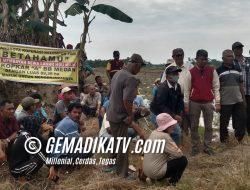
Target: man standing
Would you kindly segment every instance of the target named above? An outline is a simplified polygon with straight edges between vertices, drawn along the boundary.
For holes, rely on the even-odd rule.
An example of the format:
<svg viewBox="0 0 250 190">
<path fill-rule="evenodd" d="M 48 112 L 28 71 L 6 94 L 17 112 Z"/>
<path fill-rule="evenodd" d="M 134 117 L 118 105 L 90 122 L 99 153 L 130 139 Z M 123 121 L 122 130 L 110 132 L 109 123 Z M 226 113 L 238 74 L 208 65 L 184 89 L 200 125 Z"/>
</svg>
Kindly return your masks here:
<svg viewBox="0 0 250 190">
<path fill-rule="evenodd" d="M 114 59 L 108 62 L 106 69 L 107 75 L 109 79 L 110 82 L 116 72 L 122 69 L 124 65 L 123 61 L 119 60 L 120 59 L 120 55 L 119 51 L 114 51 L 113 53 L 113 57 Z"/>
<path fill-rule="evenodd" d="M 245 92 L 246 103 L 247 109 L 247 131 L 249 136 L 250 134 L 250 62 L 249 58 L 244 57 L 243 54 L 243 49 L 244 45 L 243 44 L 239 42 L 235 42 L 232 46 L 232 49 L 234 53 L 235 58 L 234 62 L 239 65 L 240 69 L 242 70 L 243 78 L 243 85 Z"/>
<path fill-rule="evenodd" d="M 166 79 L 164 83 L 160 84 L 160 85 L 154 98 L 150 106 L 150 108 L 154 115 L 158 115 L 162 113 L 167 113 L 172 116 L 175 120 L 177 120 L 179 125 L 175 127 L 175 131 L 174 132 L 171 136 L 177 145 L 181 144 L 180 143 L 180 138 L 181 134 L 180 125 L 182 121 L 182 117 L 181 116 L 184 109 L 183 95 L 182 94 L 180 85 L 176 82 L 178 82 L 179 74 L 182 71 L 178 67 L 170 65 L 165 71 L 166 75 Z"/>
<path fill-rule="evenodd" d="M 242 74 L 240 69 L 238 65 L 233 64 L 234 55 L 232 50 L 224 50 L 222 56 L 223 62 L 222 66 L 217 69 L 218 74 L 220 79 L 220 84 L 221 104 L 220 127 L 220 139 L 222 143 L 226 143 L 228 140 L 228 128 L 227 130 L 231 115 L 233 122 L 233 127 L 235 131 L 235 136 L 238 141 L 241 142 L 243 138 L 245 133 L 246 119 L 246 112 L 244 104 L 245 102 L 245 96 L 243 87 L 243 83 Z"/>
<path fill-rule="evenodd" d="M 219 90 L 220 86 L 218 74 L 214 68 L 207 65 L 208 63 L 208 54 L 206 50 L 198 50 L 196 54 L 196 63 L 195 67 L 191 69 L 186 78 L 184 97 L 185 109 L 186 113 L 190 113 L 191 127 L 192 151 L 192 155 L 194 156 L 199 153 L 199 148 L 200 138 L 198 132 L 198 128 L 201 111 L 202 111 L 204 119 L 205 128 L 204 141 L 204 147 L 203 151 L 209 155 L 213 155 L 214 153 L 211 147 L 212 135 L 212 126 L 214 106 L 213 105 L 213 101 L 215 98 L 215 110 L 218 112 L 220 109 L 220 95 Z"/>
<path fill-rule="evenodd" d="M 184 97 L 184 93 L 185 79 L 186 77 L 189 72 L 189 69 L 184 66 L 184 50 L 181 48 L 175 48 L 172 53 L 172 57 L 174 61 L 174 64 L 171 65 L 177 66 L 180 70 L 181 68 L 181 73 L 180 71 L 179 76 L 178 83 L 179 83 L 181 88 L 181 92 L 183 95 Z M 181 126 L 186 135 L 188 135 L 189 131 L 189 130 L 191 127 L 190 118 L 188 114 L 184 113 L 183 112 L 183 117 L 182 126 Z M 164 79 L 164 74 L 161 80 L 163 83 L 166 79 L 166 76 Z"/>
<path fill-rule="evenodd" d="M 10 141 L 14 139 L 16 136 L 17 132 L 19 129 L 17 122 L 17 121 L 14 116 L 14 104 L 11 102 L 7 100 L 0 102 L 0 161 L 6 159 L 6 155 L 5 153 Z"/>
<path fill-rule="evenodd" d="M 128 138 L 128 128 L 131 124 L 133 120 L 133 102 L 136 97 L 137 88 L 139 84 L 137 79 L 133 76 L 139 73 L 142 63 L 143 65 L 143 60 L 141 56 L 137 54 L 133 54 L 129 60 L 127 67 L 122 69 L 122 70 L 117 72 L 114 76 L 111 82 L 111 87 L 110 104 L 107 111 L 107 119 L 110 123 L 111 131 L 112 136 L 115 138 L 115 148 L 117 144 L 117 137 L 124 137 Z M 122 152 L 122 146 L 119 146 L 119 152 L 117 155 L 113 155 L 116 157 L 116 172 L 119 176 L 126 177 L 128 176 L 128 152 L 124 154 Z"/>
</svg>

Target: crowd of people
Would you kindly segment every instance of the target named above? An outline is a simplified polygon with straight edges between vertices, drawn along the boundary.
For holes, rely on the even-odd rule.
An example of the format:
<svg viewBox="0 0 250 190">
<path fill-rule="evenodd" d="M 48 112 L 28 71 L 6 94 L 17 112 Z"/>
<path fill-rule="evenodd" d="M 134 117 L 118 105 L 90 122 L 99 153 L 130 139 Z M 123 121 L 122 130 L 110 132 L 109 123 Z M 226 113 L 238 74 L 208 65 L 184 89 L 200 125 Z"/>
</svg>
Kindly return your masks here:
<svg viewBox="0 0 250 190">
<path fill-rule="evenodd" d="M 44 164 L 49 168 L 49 179 L 57 182 L 59 166 L 47 165 L 45 161 L 46 157 L 61 158 L 88 158 L 94 156 L 90 154 L 72 154 L 54 153 L 47 155 L 45 151 L 46 144 L 49 137 L 77 137 L 81 137 L 86 129 L 84 125 L 86 118 L 97 117 L 99 126 L 99 137 L 114 138 L 117 146 L 117 137 L 126 137 L 147 139 L 138 119 L 151 115 L 151 120 L 155 128 L 149 136 L 148 139 L 165 141 L 164 153 L 145 153 L 139 178 L 144 181 L 146 177 L 156 180 L 164 180 L 173 185 L 179 181 L 188 163 L 187 159 L 181 150 L 182 136 L 191 133 L 191 139 L 192 145 L 191 156 L 199 155 L 201 144 L 198 129 L 201 111 L 203 115 L 205 128 L 202 151 L 211 156 L 215 154 L 211 143 L 213 132 L 212 124 L 214 112 L 220 113 L 220 142 L 225 145 L 229 142 L 228 126 L 231 117 L 236 140 L 242 144 L 245 135 L 250 133 L 250 60 L 243 56 L 243 43 L 235 42 L 232 46 L 232 50 L 228 49 L 222 52 L 223 62 L 218 69 L 208 65 L 208 51 L 201 49 L 196 52 L 196 63 L 191 69 L 186 67 L 184 63 L 184 51 L 180 48 L 174 49 L 172 53 L 173 60 L 168 62 L 162 75 L 156 79 L 152 94 L 153 98 L 149 108 L 145 104 L 139 93 L 140 80 L 136 77 L 144 63 L 143 58 L 138 54 L 133 54 L 126 65 L 120 60 L 120 51 L 114 51 L 113 55 L 114 59 L 107 64 L 106 72 L 109 80 L 106 85 L 101 76 L 95 76 L 95 84 L 83 83 L 80 94 L 76 87 L 62 85 L 58 95 L 58 101 L 55 105 L 52 119 L 46 112 L 42 96 L 38 92 L 33 92 L 23 99 L 15 110 L 13 102 L 5 100 L 0 103 L 0 162 L 7 160 L 12 176 L 21 181 L 29 180 Z M 109 165 L 102 169 L 107 172 L 114 171 L 117 175 L 127 179 L 132 178 L 129 172 L 129 153 L 123 153 L 120 146 L 119 153 L 107 155 L 108 157 L 117 159 L 115 165 Z M 36 155 L 31 155 L 24 149 L 24 143 L 30 137 L 36 137 L 40 139 L 43 145 L 41 150 Z M 74 48 L 68 45 L 69 50 Z"/>
</svg>

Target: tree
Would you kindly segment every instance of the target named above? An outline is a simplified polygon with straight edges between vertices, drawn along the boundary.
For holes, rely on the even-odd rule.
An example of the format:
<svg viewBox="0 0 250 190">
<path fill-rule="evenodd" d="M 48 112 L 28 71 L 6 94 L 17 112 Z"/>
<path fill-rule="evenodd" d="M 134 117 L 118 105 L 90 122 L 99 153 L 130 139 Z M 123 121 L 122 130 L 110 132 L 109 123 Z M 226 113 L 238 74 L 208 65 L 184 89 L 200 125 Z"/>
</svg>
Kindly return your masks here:
<svg viewBox="0 0 250 190">
<path fill-rule="evenodd" d="M 89 27 L 95 18 L 96 17 L 91 15 L 93 14 L 91 14 L 93 11 L 101 13 L 106 14 L 112 18 L 113 19 L 118 20 L 122 22 L 131 23 L 133 22 L 133 19 L 129 17 L 129 16 L 118 9 L 117 8 L 110 5 L 102 4 L 97 4 L 96 6 L 96 0 L 94 0 L 92 4 L 90 4 L 89 0 L 75 0 L 75 3 L 70 6 L 65 12 L 67 18 L 68 15 L 73 16 L 80 14 L 83 14 L 83 21 L 84 27 L 83 32 L 81 36 L 81 50 L 83 50 L 79 52 L 84 52 L 85 54 L 85 47 L 87 36 L 89 32 Z"/>
</svg>

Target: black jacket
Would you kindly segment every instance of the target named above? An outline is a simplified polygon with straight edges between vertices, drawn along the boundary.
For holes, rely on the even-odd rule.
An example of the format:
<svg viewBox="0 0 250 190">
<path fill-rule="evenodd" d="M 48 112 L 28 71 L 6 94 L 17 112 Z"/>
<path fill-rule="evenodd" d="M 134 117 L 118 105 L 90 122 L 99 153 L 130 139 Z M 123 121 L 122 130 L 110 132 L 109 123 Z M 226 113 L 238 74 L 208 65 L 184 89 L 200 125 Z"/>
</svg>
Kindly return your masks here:
<svg viewBox="0 0 250 190">
<path fill-rule="evenodd" d="M 180 86 L 178 83 L 175 91 L 175 88 L 169 88 L 167 80 L 158 87 L 156 95 L 150 105 L 150 110 L 156 115 L 160 114 L 161 113 L 167 113 L 171 115 L 173 117 L 176 115 L 180 115 L 183 111 L 184 110 L 184 106 L 183 95 L 182 95 Z"/>
</svg>

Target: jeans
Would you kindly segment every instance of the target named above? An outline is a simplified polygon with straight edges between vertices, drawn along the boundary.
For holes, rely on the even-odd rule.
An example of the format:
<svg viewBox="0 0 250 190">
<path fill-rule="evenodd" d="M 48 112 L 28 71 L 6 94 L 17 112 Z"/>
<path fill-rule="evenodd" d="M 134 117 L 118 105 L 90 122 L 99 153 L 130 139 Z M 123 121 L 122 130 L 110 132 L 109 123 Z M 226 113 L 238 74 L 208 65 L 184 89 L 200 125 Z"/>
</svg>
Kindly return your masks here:
<svg viewBox="0 0 250 190">
<path fill-rule="evenodd" d="M 170 135 L 171 137 L 177 145 L 179 145 L 181 141 L 181 129 L 179 124 L 176 124 L 175 127 L 174 132 Z"/>
</svg>

